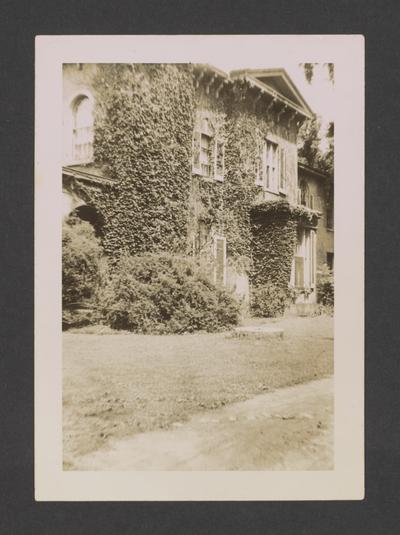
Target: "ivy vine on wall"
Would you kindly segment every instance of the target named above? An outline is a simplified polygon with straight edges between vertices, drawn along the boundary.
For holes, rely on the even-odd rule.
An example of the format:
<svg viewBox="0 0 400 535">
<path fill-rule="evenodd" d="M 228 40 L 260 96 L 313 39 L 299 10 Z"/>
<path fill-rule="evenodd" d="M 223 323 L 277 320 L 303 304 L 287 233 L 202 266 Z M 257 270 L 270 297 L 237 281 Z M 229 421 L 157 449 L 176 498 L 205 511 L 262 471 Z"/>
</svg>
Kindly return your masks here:
<svg viewBox="0 0 400 535">
<path fill-rule="evenodd" d="M 99 65 L 94 83 L 97 94 L 94 152 L 95 163 L 104 168 L 107 175 L 116 179 L 115 184 L 96 189 L 81 185 L 82 195 L 101 212 L 104 223 L 102 236 L 104 249 L 110 257 L 117 257 L 123 250 L 133 254 L 162 251 L 185 253 L 192 252 L 193 237 L 201 225 L 226 237 L 228 262 L 242 272 L 246 271 L 255 287 L 271 282 L 283 289 L 288 286 L 296 238 L 296 227 L 301 220 L 314 225 L 313 215 L 302 209 L 291 207 L 286 201 L 271 201 L 256 204 L 261 190 L 255 183 L 257 162 L 262 142 L 274 126 L 271 119 L 255 112 L 246 93 L 249 89 L 239 81 L 217 101 L 195 92 L 192 69 L 189 65 L 114 65 Z M 192 174 L 192 137 L 199 110 L 206 110 L 213 129 L 225 145 L 224 165 L 225 169 L 223 182 Z"/>
<path fill-rule="evenodd" d="M 103 245 L 107 255 L 118 255 L 123 249 L 133 254 L 151 251 L 183 251 L 186 244 L 191 167 L 191 152 L 193 127 L 194 93 L 190 65 L 139 65 L 112 64 L 99 66 L 94 84 L 97 92 L 94 151 L 95 163 L 103 166 L 109 176 L 116 178 L 115 186 L 98 191 L 87 189 L 86 193 L 102 214 L 104 220 Z"/>
</svg>

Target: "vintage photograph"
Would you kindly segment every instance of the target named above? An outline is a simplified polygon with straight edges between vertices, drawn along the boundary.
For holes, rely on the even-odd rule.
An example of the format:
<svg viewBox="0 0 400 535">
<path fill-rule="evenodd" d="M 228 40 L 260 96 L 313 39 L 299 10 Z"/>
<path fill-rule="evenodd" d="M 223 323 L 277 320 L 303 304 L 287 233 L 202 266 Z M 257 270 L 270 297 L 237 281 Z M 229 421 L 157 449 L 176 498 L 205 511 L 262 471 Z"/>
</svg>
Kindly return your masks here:
<svg viewBox="0 0 400 535">
<path fill-rule="evenodd" d="M 334 297 L 335 293 L 334 188 L 335 63 L 329 62 L 285 61 L 278 63 L 273 55 L 265 54 L 265 63 L 256 68 L 239 60 L 177 63 L 62 63 L 62 76 L 62 286 L 62 465 L 64 471 L 331 471 L 335 469 L 334 424 Z"/>
</svg>

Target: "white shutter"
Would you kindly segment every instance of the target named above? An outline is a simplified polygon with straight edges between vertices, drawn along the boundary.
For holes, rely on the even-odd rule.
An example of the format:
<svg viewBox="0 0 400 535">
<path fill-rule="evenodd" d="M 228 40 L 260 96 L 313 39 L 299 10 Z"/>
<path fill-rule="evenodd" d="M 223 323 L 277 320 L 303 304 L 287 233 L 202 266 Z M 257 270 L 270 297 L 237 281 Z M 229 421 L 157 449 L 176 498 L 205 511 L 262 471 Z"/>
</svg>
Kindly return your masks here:
<svg viewBox="0 0 400 535">
<path fill-rule="evenodd" d="M 286 180 L 287 182 L 286 173 L 286 152 L 285 150 L 282 146 L 280 149 L 280 159 L 279 180 L 279 191 L 283 193 L 286 193 Z"/>
<path fill-rule="evenodd" d="M 200 151 L 201 138 L 201 134 L 199 130 L 195 130 L 193 134 L 192 153 L 192 172 L 196 174 L 201 174 Z"/>
</svg>

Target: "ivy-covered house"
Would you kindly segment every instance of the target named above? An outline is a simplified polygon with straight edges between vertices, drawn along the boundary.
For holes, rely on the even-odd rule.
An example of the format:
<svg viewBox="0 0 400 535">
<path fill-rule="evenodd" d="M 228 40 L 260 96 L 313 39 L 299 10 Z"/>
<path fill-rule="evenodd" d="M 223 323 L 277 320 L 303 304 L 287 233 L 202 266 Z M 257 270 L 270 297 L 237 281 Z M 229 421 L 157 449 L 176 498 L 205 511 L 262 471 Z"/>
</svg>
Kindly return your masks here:
<svg viewBox="0 0 400 535">
<path fill-rule="evenodd" d="M 167 64 L 66 64 L 64 68 L 64 145 L 63 188 L 65 217 L 72 212 L 93 224 L 108 255 L 115 256 L 124 251 L 134 254 L 151 251 L 169 251 L 204 258 L 216 283 L 230 287 L 247 300 L 252 288 L 271 284 L 283 289 L 293 285 L 304 299 L 313 301 L 318 247 L 316 230 L 321 213 L 317 207 L 301 202 L 297 154 L 297 135 L 302 122 L 312 116 L 312 111 L 284 70 L 243 70 L 226 73 L 209 65 Z"/>
</svg>

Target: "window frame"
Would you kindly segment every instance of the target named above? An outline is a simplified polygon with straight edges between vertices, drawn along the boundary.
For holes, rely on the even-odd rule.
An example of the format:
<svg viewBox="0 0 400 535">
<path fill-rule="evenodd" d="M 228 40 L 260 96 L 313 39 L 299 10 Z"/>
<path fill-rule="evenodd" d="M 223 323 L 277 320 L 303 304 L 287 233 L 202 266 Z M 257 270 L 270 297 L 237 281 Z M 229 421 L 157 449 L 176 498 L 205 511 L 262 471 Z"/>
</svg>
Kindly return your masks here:
<svg viewBox="0 0 400 535">
<path fill-rule="evenodd" d="M 264 174 L 265 186 L 266 191 L 273 193 L 279 193 L 279 143 L 275 140 L 268 137 L 265 139 L 264 150 L 264 161 L 263 170 Z M 269 144 L 271 148 L 273 153 L 270 164 L 275 163 L 275 165 L 268 165 L 269 161 Z M 272 168 L 274 170 L 273 174 L 270 178 L 269 170 Z M 276 161 L 274 163 L 272 158 Z"/>
<path fill-rule="evenodd" d="M 264 191 L 277 195 L 287 195 L 286 150 L 280 141 L 273 135 L 267 135 L 263 140 L 257 150 L 257 158 L 254 166 L 255 172 L 255 185 L 263 188 Z M 275 147 L 275 166 L 268 165 L 269 154 L 269 147 Z M 269 170 L 273 168 L 274 170 L 271 183 Z M 282 173 L 284 173 L 284 179 L 282 182 Z"/>
<path fill-rule="evenodd" d="M 287 195 L 287 153 L 286 148 L 281 145 L 279 148 L 279 166 L 278 187 L 279 193 L 283 195 Z"/>
<path fill-rule="evenodd" d="M 192 152 L 192 173 L 201 176 L 207 180 L 224 181 L 225 169 L 225 143 L 210 126 L 208 116 L 203 116 L 198 119 L 193 133 Z M 209 155 L 207 161 L 203 161 L 202 152 L 202 139 L 209 139 Z M 209 174 L 204 173 L 202 166 L 209 166 L 210 170 Z M 198 140 L 196 146 L 196 137 Z"/>
<path fill-rule="evenodd" d="M 317 234 L 315 228 L 301 227 L 298 230 L 298 236 L 294 256 L 294 269 L 293 278 L 295 287 L 299 289 L 308 288 L 306 289 L 316 290 L 316 267 L 317 245 Z M 298 259 L 302 259 L 303 282 L 302 286 L 297 284 L 298 277 L 298 273 L 296 269 L 296 261 L 299 262 Z"/>
<path fill-rule="evenodd" d="M 85 87 L 79 90 L 70 98 L 67 113 L 65 117 L 65 142 L 67 142 L 66 149 L 64 153 L 64 160 L 67 165 L 80 165 L 93 163 L 94 159 L 94 114 L 95 100 L 90 92 Z M 85 128 L 89 129 L 88 143 L 86 143 L 90 148 L 83 157 L 78 155 L 76 138 L 77 136 L 76 120 L 79 107 L 85 99 L 87 100 L 91 108 L 91 124 Z M 81 142 L 79 145 L 83 145 Z"/>
</svg>

